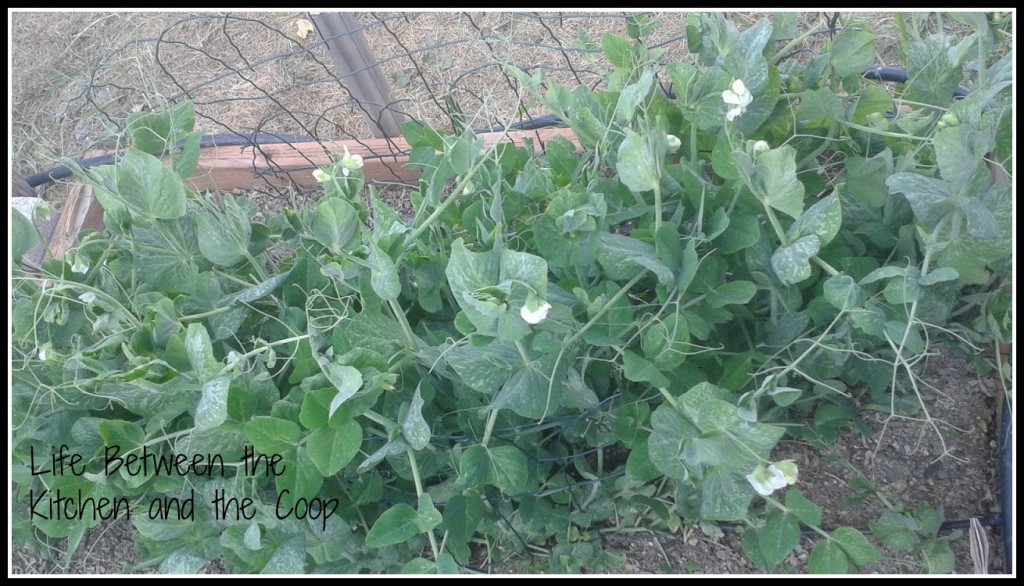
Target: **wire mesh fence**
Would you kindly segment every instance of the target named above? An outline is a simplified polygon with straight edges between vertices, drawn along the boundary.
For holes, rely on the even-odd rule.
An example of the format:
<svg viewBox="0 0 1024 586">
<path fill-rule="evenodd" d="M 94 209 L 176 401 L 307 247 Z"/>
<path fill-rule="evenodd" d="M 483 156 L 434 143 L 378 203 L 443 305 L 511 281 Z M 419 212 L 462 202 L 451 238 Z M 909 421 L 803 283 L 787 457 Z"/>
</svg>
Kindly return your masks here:
<svg viewBox="0 0 1024 586">
<path fill-rule="evenodd" d="M 414 118 L 442 130 L 451 130 L 461 121 L 479 131 L 536 127 L 556 123 L 537 99 L 523 91 L 510 69 L 514 67 L 529 74 L 543 69 L 546 81 L 556 80 L 570 87 L 601 85 L 601 72 L 608 68 L 601 54 L 601 37 L 606 33 L 625 35 L 627 14 L 459 13 L 364 13 L 347 16 L 342 27 L 326 19 L 331 15 L 217 14 L 183 16 L 155 37 L 130 42 L 96 64 L 87 83 L 66 107 L 80 119 L 75 134 L 92 138 L 123 127 L 126 117 L 135 111 L 158 109 L 188 99 L 196 104 L 197 126 L 217 138 L 207 143 L 226 146 L 302 143 L 347 140 L 363 143 L 374 137 L 395 138 L 399 122 Z M 685 59 L 685 14 L 667 15 L 649 45 L 664 51 L 664 61 Z M 400 143 L 385 139 L 386 148 L 393 154 L 401 150 Z M 280 195 L 280 189 L 267 182 L 268 191 Z M 362 44 L 364 55 L 355 54 Z"/>
</svg>

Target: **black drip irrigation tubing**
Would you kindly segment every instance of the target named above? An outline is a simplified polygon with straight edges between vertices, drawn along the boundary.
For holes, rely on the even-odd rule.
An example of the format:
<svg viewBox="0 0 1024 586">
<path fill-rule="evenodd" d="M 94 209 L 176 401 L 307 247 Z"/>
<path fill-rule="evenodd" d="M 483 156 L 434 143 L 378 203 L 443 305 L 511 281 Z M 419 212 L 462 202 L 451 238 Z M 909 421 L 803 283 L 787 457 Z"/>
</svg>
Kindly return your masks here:
<svg viewBox="0 0 1024 586">
<path fill-rule="evenodd" d="M 200 148 L 231 147 L 249 147 L 270 144 L 313 142 L 324 142 L 313 137 L 301 135 L 292 135 L 254 132 L 247 135 L 235 134 L 220 134 L 204 136 L 200 141 Z M 536 130 L 560 125 L 564 122 L 556 115 L 550 114 L 502 126 L 474 129 L 477 132 L 525 131 Z M 909 75 L 905 69 L 894 67 L 878 66 L 864 71 L 863 78 L 890 83 L 906 83 Z M 34 188 L 54 181 L 69 178 L 73 172 L 65 166 L 58 166 L 51 169 L 27 177 L 26 181 L 29 186 Z M 82 160 L 77 163 L 83 169 L 103 165 L 113 164 L 117 156 L 112 154 Z M 969 89 L 959 85 L 954 94 L 958 98 L 965 98 L 969 93 Z M 672 89 L 664 90 L 669 98 L 675 98 Z M 175 148 L 183 147 L 180 142 Z"/>
</svg>

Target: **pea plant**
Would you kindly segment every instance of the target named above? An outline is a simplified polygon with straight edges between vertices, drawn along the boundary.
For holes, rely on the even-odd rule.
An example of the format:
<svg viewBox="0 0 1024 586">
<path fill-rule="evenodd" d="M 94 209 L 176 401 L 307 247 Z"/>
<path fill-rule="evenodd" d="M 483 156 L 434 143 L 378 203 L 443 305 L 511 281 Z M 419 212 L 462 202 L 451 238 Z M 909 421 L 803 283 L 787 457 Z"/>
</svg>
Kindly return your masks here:
<svg viewBox="0 0 1024 586">
<path fill-rule="evenodd" d="M 621 556 L 601 548 L 599 534 L 638 526 L 669 532 L 739 523 L 747 556 L 764 569 L 776 568 L 799 542 L 802 525 L 821 535 L 808 560 L 811 571 L 843 573 L 878 559 L 877 549 L 855 528 L 822 529 L 822 510 L 801 493 L 798 464 L 771 455 L 782 437 L 827 446 L 865 403 L 930 423 L 916 367 L 941 339 L 981 344 L 1001 333 L 973 326 L 993 287 L 1009 277 L 1011 188 L 993 180 L 993 166 L 1011 173 L 1011 54 L 993 55 L 1001 31 L 982 15 L 960 15 L 974 30 L 966 39 L 937 35 L 905 39 L 907 82 L 893 88 L 861 77 L 875 61 L 875 36 L 865 24 L 847 23 L 810 62 L 791 57 L 793 20 L 783 17 L 739 31 L 721 15 L 693 14 L 685 29 L 695 63 L 661 64 L 663 54 L 644 43 L 657 21 L 630 18 L 629 39 L 607 34 L 599 44 L 611 68 L 600 91 L 548 82 L 540 73 L 509 71 L 572 130 L 577 142 L 555 138 L 540 152 L 501 141 L 491 148 L 469 128 L 446 133 L 414 121 L 403 125 L 411 166 L 422 170 L 411 218 L 403 218 L 366 185 L 360 158 L 347 152 L 314 173 L 325 193 L 314 209 L 289 211 L 256 222 L 250 201 L 197 193 L 186 185 L 200 154 L 192 103 L 130 117 L 117 164 L 77 170 L 106 211 L 105 231 L 87 233 L 67 258 L 12 275 L 13 533 L 18 540 L 66 538 L 69 552 L 104 518 L 130 518 L 145 565 L 170 573 L 192 573 L 218 557 L 229 571 L 275 573 L 460 572 L 499 552 L 544 553 L 541 572 L 600 571 L 623 564 Z M 15 220 L 14 261 L 33 244 L 32 226 Z M 968 98 L 953 100 L 960 83 L 972 86 Z"/>
</svg>

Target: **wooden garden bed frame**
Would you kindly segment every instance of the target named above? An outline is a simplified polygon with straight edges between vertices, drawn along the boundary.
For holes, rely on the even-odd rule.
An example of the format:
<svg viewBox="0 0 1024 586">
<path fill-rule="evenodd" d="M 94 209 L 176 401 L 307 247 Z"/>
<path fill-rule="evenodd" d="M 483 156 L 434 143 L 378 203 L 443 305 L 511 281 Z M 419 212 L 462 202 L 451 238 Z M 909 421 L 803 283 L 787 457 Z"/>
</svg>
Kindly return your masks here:
<svg viewBox="0 0 1024 586">
<path fill-rule="evenodd" d="M 197 170 L 187 183 L 197 191 L 242 192 L 274 187 L 281 188 L 289 186 L 312 189 L 318 185 L 312 174 L 313 169 L 331 164 L 331 154 L 341 155 L 347 146 L 349 153 L 362 156 L 364 160 L 363 172 L 367 181 L 415 181 L 419 176 L 419 171 L 408 167 L 409 144 L 402 138 L 379 138 L 364 140 L 270 144 L 242 147 L 215 147 L 202 149 Z M 66 200 L 60 218 L 49 243 L 50 256 L 60 259 L 75 245 L 82 230 L 103 230 L 103 211 L 88 185 L 75 184 Z M 557 137 L 562 137 L 579 146 L 578 141 L 570 128 L 552 128 L 529 131 L 511 131 L 507 133 L 486 133 L 480 135 L 488 149 L 500 141 L 531 148 L 536 152 Z M 86 154 L 86 158 L 109 154 L 102 151 L 93 151 Z"/>
</svg>

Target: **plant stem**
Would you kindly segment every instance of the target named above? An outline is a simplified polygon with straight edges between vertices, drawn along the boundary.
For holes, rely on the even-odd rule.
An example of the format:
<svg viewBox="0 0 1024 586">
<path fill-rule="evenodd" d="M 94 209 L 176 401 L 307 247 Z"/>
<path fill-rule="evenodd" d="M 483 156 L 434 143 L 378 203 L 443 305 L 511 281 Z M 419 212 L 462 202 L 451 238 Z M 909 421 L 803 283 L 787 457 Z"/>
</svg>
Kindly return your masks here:
<svg viewBox="0 0 1024 586">
<path fill-rule="evenodd" d="M 780 241 L 781 245 L 785 246 L 789 244 L 789 241 L 779 221 L 772 208 L 766 203 L 763 204 L 767 216 L 772 226 Z"/>
<path fill-rule="evenodd" d="M 403 310 L 396 300 L 388 300 L 388 304 L 400 325 L 408 341 L 414 350 L 418 346 L 416 337 L 411 327 Z"/>
<path fill-rule="evenodd" d="M 695 163 L 698 159 L 697 152 L 697 129 L 696 125 L 691 124 L 690 131 L 690 160 Z"/>
<path fill-rule="evenodd" d="M 933 140 L 929 137 L 924 137 L 903 133 L 899 133 L 882 130 L 865 126 L 848 121 L 836 119 L 836 122 L 841 125 L 864 132 L 894 138 L 911 140 L 916 141 L 929 142 Z"/>
<path fill-rule="evenodd" d="M 820 267 L 824 270 L 831 276 L 836 276 L 840 274 L 838 270 L 833 267 L 816 255 L 815 255 L 810 258 Z"/>
<path fill-rule="evenodd" d="M 465 187 L 488 159 L 487 155 L 494 150 L 494 146 L 492 149 L 482 154 L 477 162 L 462 178 L 453 189 L 447 198 L 443 200 L 433 212 L 415 229 L 409 234 L 405 240 L 404 247 L 407 249 L 428 229 L 447 208 L 453 202 L 461 195 Z M 495 145 L 501 142 L 507 136 L 508 128 L 506 127 L 495 141 Z"/>
<path fill-rule="evenodd" d="M 407 452 L 409 460 L 418 499 L 423 493 L 423 489 L 415 453 L 412 448 L 408 448 Z M 439 559 L 440 551 L 432 528 L 427 533 L 435 562 Z"/>
<path fill-rule="evenodd" d="M 769 62 L 770 65 L 777 65 L 785 56 L 789 54 L 791 50 L 815 34 L 821 29 L 820 23 L 803 34 L 793 39 L 774 55 Z"/>
<path fill-rule="evenodd" d="M 484 435 L 481 442 L 481 445 L 486 448 L 494 428 L 495 423 L 500 409 L 493 409 L 489 414 L 485 427 Z"/>
<path fill-rule="evenodd" d="M 763 496 L 766 502 L 767 502 L 775 507 L 785 513 L 792 514 L 792 512 L 786 506 L 770 496 Z M 809 524 L 801 520 L 800 522 L 817 533 L 830 540 L 832 539 L 829 533 L 825 531 L 816 525 Z"/>
<path fill-rule="evenodd" d="M 611 309 L 612 305 L 624 296 L 647 273 L 647 269 L 643 269 L 629 281 L 604 304 L 601 308 L 583 327 L 562 344 L 563 350 L 575 342 L 602 317 L 606 313 Z"/>
<path fill-rule="evenodd" d="M 654 210 L 655 214 L 654 219 L 655 223 L 654 224 L 655 232 L 656 234 L 661 227 L 662 223 L 662 202 L 660 182 L 655 184 L 654 189 L 654 195 L 655 199 L 654 206 Z"/>
<path fill-rule="evenodd" d="M 179 321 L 183 322 L 203 319 L 209 317 L 223 313 L 234 309 L 234 306 L 229 305 L 212 310 L 195 314 L 184 316 L 179 319 Z"/>
</svg>

